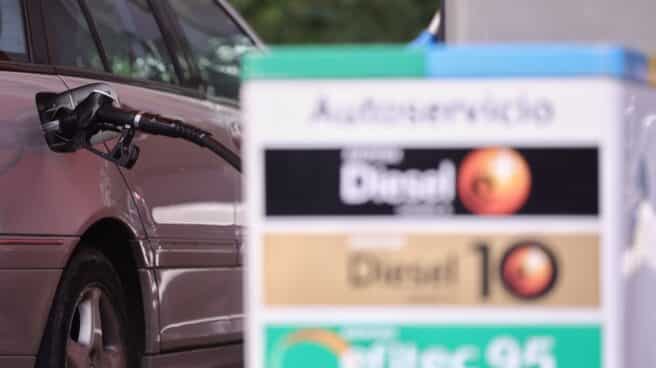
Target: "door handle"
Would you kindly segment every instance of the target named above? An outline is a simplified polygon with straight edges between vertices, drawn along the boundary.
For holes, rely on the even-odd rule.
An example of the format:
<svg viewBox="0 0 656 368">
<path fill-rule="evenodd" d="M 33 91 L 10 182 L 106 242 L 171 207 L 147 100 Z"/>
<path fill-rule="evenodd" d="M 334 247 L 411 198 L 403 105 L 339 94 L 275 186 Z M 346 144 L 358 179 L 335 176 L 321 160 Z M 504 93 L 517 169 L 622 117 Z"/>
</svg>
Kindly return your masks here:
<svg viewBox="0 0 656 368">
<path fill-rule="evenodd" d="M 232 140 L 235 145 L 238 149 L 241 149 L 242 131 L 241 122 L 237 120 L 233 120 L 229 125 L 230 132 Z"/>
</svg>

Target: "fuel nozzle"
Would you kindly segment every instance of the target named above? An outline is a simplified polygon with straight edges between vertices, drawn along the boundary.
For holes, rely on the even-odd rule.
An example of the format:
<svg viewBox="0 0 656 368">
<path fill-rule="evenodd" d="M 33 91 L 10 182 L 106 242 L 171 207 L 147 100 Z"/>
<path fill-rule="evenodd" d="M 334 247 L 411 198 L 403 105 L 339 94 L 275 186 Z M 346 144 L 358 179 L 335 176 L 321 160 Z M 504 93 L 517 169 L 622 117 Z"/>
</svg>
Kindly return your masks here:
<svg viewBox="0 0 656 368">
<path fill-rule="evenodd" d="M 99 130 L 94 128 L 93 118 L 100 107 L 108 104 L 117 105 L 118 101 L 111 87 L 102 83 L 94 83 L 59 93 L 41 92 L 36 95 L 36 102 L 43 132 L 49 148 L 56 152 L 73 152 L 83 147 L 87 143 L 92 144 L 101 140 L 94 141 L 93 137 Z"/>
<path fill-rule="evenodd" d="M 139 158 L 140 150 L 132 141 L 137 131 L 155 135 L 182 139 L 208 149 L 226 160 L 238 170 L 242 170 L 239 156 L 211 136 L 211 133 L 195 127 L 179 120 L 169 119 L 158 115 L 138 112 L 121 108 L 109 86 L 102 84 L 93 84 L 68 91 L 62 94 L 41 93 L 37 94 L 37 103 L 46 140 L 50 148 L 57 152 L 73 152 L 79 149 L 85 149 L 122 167 L 131 168 Z M 115 145 L 107 152 L 94 148 L 94 139 L 107 131 L 119 133 L 120 136 Z"/>
<path fill-rule="evenodd" d="M 49 147 L 55 152 L 74 152 L 80 149 L 84 149 L 126 168 L 131 168 L 136 162 L 140 154 L 140 149 L 133 142 L 135 132 L 133 128 L 113 121 L 109 122 L 102 120 L 100 111 L 122 111 L 121 118 L 129 117 L 134 113 L 124 112 L 117 107 L 116 99 L 108 86 L 101 84 L 95 84 L 57 94 L 41 93 L 37 95 L 37 104 L 40 113 L 42 129 Z M 94 147 L 98 143 L 106 141 L 109 136 L 116 137 L 116 133 L 120 134 L 114 146 L 107 151 Z"/>
</svg>

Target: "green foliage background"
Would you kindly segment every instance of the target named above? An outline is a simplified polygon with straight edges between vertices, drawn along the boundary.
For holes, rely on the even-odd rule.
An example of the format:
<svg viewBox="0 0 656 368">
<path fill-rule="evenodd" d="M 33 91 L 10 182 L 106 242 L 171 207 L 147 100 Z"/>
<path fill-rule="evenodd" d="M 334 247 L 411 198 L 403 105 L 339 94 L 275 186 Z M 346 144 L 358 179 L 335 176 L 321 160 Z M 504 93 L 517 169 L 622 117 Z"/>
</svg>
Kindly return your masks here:
<svg viewBox="0 0 656 368">
<path fill-rule="evenodd" d="M 415 38 L 423 28 L 427 27 L 439 4 L 440 0 L 230 0 L 231 4 L 239 11 L 265 42 L 271 44 L 294 43 L 357 43 L 380 42 L 407 42 Z"/>
</svg>

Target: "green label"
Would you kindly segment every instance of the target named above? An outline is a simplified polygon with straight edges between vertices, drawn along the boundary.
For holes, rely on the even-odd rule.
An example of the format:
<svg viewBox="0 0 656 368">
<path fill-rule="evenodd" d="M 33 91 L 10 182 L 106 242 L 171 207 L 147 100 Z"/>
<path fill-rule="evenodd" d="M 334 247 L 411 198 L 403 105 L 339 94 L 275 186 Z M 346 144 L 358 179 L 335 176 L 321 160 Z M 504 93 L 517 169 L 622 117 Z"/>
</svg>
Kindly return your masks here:
<svg viewBox="0 0 656 368">
<path fill-rule="evenodd" d="M 601 368 L 601 329 L 597 326 L 547 326 L 543 327 L 529 326 L 522 327 L 492 326 L 479 327 L 465 326 L 353 326 L 334 327 L 272 326 L 266 329 L 266 352 L 265 360 L 267 368 L 489 368 Z"/>
<path fill-rule="evenodd" d="M 261 53 L 251 53 L 245 56 L 242 61 L 242 80 L 265 79 L 358 79 L 381 78 L 389 79 L 394 78 L 426 78 L 426 50 L 409 48 L 405 45 L 378 45 L 370 46 L 359 45 L 357 46 L 288 47 L 274 47 L 271 52 Z"/>
</svg>

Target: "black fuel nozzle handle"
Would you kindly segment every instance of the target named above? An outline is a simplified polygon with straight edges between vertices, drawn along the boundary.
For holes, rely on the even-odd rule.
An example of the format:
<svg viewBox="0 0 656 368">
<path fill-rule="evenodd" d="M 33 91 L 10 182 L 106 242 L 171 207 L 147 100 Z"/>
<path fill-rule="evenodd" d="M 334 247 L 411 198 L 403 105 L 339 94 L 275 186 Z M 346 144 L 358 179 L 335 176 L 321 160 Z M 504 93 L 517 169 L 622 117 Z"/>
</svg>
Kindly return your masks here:
<svg viewBox="0 0 656 368">
<path fill-rule="evenodd" d="M 73 151 L 90 145 L 90 138 L 108 127 L 98 123 L 97 118 L 97 113 L 103 106 L 110 106 L 115 101 L 105 94 L 93 92 L 73 109 L 66 107 L 60 107 L 54 113 L 51 120 L 42 124 L 42 129 L 46 135 L 46 138 L 53 142 L 61 141 L 61 145 L 66 147 L 65 151 Z"/>
</svg>

